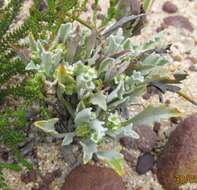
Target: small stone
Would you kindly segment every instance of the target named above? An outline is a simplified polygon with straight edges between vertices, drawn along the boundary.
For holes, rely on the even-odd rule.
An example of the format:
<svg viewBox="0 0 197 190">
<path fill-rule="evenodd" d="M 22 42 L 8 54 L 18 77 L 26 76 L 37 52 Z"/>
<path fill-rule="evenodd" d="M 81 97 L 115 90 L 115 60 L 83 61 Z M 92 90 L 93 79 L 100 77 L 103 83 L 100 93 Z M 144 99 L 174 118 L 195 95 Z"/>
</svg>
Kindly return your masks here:
<svg viewBox="0 0 197 190">
<path fill-rule="evenodd" d="M 177 27 L 179 28 L 183 28 L 191 32 L 192 32 L 194 28 L 193 27 L 191 23 L 188 18 L 185 17 L 180 15 L 175 15 L 177 16 L 170 16 L 165 18 L 164 21 L 163 25 L 166 27 L 171 26 Z"/>
<path fill-rule="evenodd" d="M 180 53 L 180 52 L 176 54 L 173 54 L 171 55 L 174 60 L 174 61 L 181 62 L 183 59 L 183 57 Z"/>
<path fill-rule="evenodd" d="M 120 139 L 120 144 L 124 147 L 128 149 L 134 148 L 135 144 L 134 146 L 134 142 L 132 138 L 128 137 L 123 137 L 121 138 Z"/>
<path fill-rule="evenodd" d="M 77 189 L 84 190 L 125 190 L 124 184 L 121 177 L 113 170 L 110 168 L 106 168 L 90 165 L 81 165 L 73 170 L 70 174 L 66 177 L 65 182 L 61 190 L 79 190 Z"/>
<path fill-rule="evenodd" d="M 197 67 L 195 65 L 191 65 L 189 68 L 190 71 L 197 72 Z"/>
<path fill-rule="evenodd" d="M 133 164 L 135 159 L 135 157 L 130 153 L 126 150 L 122 150 L 121 153 L 122 154 L 123 154 L 125 160 L 131 164 Z"/>
<path fill-rule="evenodd" d="M 155 132 L 148 126 L 144 125 L 142 125 L 134 127 L 134 129 L 138 134 L 140 137 L 137 141 L 136 139 L 137 147 L 143 152 L 150 152 L 154 147 L 157 141 L 157 136 Z"/>
<path fill-rule="evenodd" d="M 169 1 L 166 1 L 163 5 L 162 9 L 164 9 L 162 10 L 168 13 L 176 13 L 178 9 L 176 5 L 173 3 Z"/>
<path fill-rule="evenodd" d="M 153 155 L 152 155 L 149 153 L 145 153 L 145 154 L 139 157 L 138 160 L 136 168 L 136 172 L 141 175 L 144 174 L 153 168 L 155 160 L 154 159 Z"/>
<path fill-rule="evenodd" d="M 36 170 L 31 170 L 33 171 L 29 171 L 21 175 L 21 181 L 25 183 L 26 184 L 30 183 L 31 182 L 35 182 L 37 179 L 37 174 Z"/>
</svg>

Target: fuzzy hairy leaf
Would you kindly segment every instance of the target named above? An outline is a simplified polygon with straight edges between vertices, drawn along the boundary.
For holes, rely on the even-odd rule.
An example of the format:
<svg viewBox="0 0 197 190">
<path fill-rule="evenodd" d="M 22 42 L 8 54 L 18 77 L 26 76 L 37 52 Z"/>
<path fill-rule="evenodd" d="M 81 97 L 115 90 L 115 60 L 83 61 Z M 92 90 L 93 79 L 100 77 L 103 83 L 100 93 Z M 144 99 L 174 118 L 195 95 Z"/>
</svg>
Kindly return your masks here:
<svg viewBox="0 0 197 190">
<path fill-rule="evenodd" d="M 120 82 L 116 88 L 116 89 L 113 90 L 107 97 L 107 101 L 108 103 L 112 101 L 113 100 L 118 97 L 121 98 L 122 94 L 123 96 L 124 88 L 124 83 L 125 82 L 121 81 Z"/>
<path fill-rule="evenodd" d="M 121 176 L 124 175 L 124 160 L 122 154 L 120 154 L 120 153 L 113 150 L 112 151 L 104 152 L 98 152 L 97 154 L 98 158 L 104 161 L 105 162 L 112 168 Z"/>
<path fill-rule="evenodd" d="M 89 122 L 92 116 L 92 111 L 91 113 L 92 109 L 93 108 L 87 108 L 85 109 L 81 110 L 83 111 L 78 112 L 75 118 L 75 122 L 77 125 L 81 123 L 85 123 Z"/>
<path fill-rule="evenodd" d="M 106 96 L 101 92 L 98 92 L 95 96 L 94 95 L 90 101 L 93 105 L 97 105 L 102 109 L 105 111 L 107 110 Z"/>
<path fill-rule="evenodd" d="M 100 74 L 107 71 L 110 66 L 111 64 L 112 66 L 112 64 L 115 60 L 111 58 L 107 58 L 105 59 L 99 64 L 99 68 L 98 73 Z"/>
<path fill-rule="evenodd" d="M 181 112 L 174 108 L 170 108 L 164 105 L 162 105 L 158 107 L 149 106 L 143 111 L 127 121 L 124 122 L 123 125 L 130 125 L 128 124 L 133 123 L 133 125 L 145 124 L 146 125 L 153 125 L 155 121 L 160 122 L 162 120 L 167 119 L 171 117 L 177 117 L 181 115 Z"/>
<path fill-rule="evenodd" d="M 55 123 L 57 123 L 59 119 L 57 118 L 53 118 L 53 119 L 38 121 L 34 123 L 34 125 L 42 130 L 47 133 L 54 134 L 52 135 L 57 135 L 58 133 L 55 129 Z"/>
<path fill-rule="evenodd" d="M 72 134 L 72 132 L 70 133 L 66 133 L 63 140 L 62 145 L 63 146 L 71 144 L 73 141 L 73 139 L 75 135 L 74 131 Z"/>
<path fill-rule="evenodd" d="M 123 127 L 118 130 L 117 131 L 116 133 L 118 138 L 125 137 L 125 136 L 130 137 L 134 139 L 139 139 L 140 138 L 138 134 L 132 129 L 132 125 L 128 125 L 130 126 Z"/>
<path fill-rule="evenodd" d="M 65 43 L 68 38 L 72 33 L 73 32 L 72 29 L 72 23 L 65 23 L 67 24 L 62 24 L 59 30 L 58 29 L 57 40 L 59 42 Z"/>
<path fill-rule="evenodd" d="M 39 70 L 40 69 L 40 65 L 37 65 L 32 62 L 34 61 L 30 61 L 28 65 L 26 66 L 25 70 L 29 71 L 30 70 Z"/>
<path fill-rule="evenodd" d="M 93 142 L 98 143 L 105 135 L 106 130 L 107 132 L 107 128 L 104 128 L 103 125 L 106 124 L 102 121 L 100 121 L 96 119 L 96 120 L 91 121 L 90 124 L 91 128 L 95 130 L 95 134 L 94 132 L 91 138 Z"/>
<path fill-rule="evenodd" d="M 85 143 L 81 142 L 80 143 L 83 149 L 83 160 L 84 164 L 87 164 L 92 158 L 93 154 L 97 152 L 97 148 L 96 144 L 95 144 L 92 142 Z"/>
</svg>

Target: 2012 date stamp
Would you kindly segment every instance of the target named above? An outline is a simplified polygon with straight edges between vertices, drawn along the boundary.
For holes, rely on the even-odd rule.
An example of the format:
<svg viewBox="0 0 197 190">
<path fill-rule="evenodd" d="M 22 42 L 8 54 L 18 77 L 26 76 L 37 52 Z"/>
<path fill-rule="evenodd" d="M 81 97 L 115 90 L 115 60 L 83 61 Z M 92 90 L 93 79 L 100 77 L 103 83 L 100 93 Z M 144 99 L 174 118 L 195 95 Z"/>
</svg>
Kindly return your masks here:
<svg viewBox="0 0 197 190">
<path fill-rule="evenodd" d="M 197 175 L 176 175 L 175 178 L 177 185 L 182 185 L 186 183 L 197 183 Z"/>
</svg>

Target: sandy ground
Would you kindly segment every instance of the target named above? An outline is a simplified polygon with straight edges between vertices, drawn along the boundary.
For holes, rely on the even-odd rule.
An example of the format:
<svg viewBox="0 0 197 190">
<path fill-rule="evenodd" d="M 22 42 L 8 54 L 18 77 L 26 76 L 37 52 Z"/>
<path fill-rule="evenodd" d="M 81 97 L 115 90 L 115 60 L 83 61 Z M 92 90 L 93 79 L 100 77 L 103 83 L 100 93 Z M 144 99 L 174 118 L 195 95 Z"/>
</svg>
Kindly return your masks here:
<svg viewBox="0 0 197 190">
<path fill-rule="evenodd" d="M 181 0 L 172 0 L 171 2 L 175 3 L 178 8 L 178 12 L 173 14 L 175 15 L 179 14 L 184 16 L 188 18 L 192 24 L 194 28 L 194 32 L 189 32 L 183 29 L 176 28 L 174 27 L 170 27 L 164 30 L 163 40 L 173 44 L 171 53 L 166 57 L 174 67 L 185 69 L 189 73 L 189 77 L 184 82 L 181 86 L 182 86 L 184 91 L 192 97 L 197 100 L 197 72 L 189 71 L 188 68 L 192 65 L 197 65 L 197 1 Z M 60 159 L 59 152 L 59 145 L 49 144 L 41 144 L 37 145 L 39 157 L 39 169 L 43 174 L 56 168 L 61 168 L 65 175 L 67 168 L 66 164 Z M 163 190 L 159 184 L 155 175 L 151 171 L 144 175 L 139 176 L 130 166 L 126 166 L 126 175 L 122 178 L 124 179 L 127 190 L 136 190 L 141 187 L 145 190 Z M 156 0 L 150 12 L 147 17 L 147 23 L 140 36 L 135 37 L 137 42 L 142 42 L 149 38 L 156 33 L 157 28 L 159 28 L 164 18 L 170 15 L 167 13 L 163 12 L 161 8 L 165 0 Z M 196 112 L 197 108 L 188 102 L 174 94 L 168 93 L 165 99 L 169 99 L 171 103 L 171 106 L 179 108 L 183 112 L 185 116 Z M 11 172 L 7 170 L 4 170 L 5 175 L 8 183 L 14 190 L 31 190 L 33 184 L 26 185 L 22 183 L 20 177 L 20 173 Z M 63 179 L 64 175 L 59 179 L 55 180 L 51 186 L 51 190 L 56 190 L 60 189 Z M 158 100 L 156 98 L 152 98 L 148 103 L 158 104 Z M 102 1 L 102 7 L 105 7 L 107 1 Z M 189 187 L 185 187 L 185 189 L 190 190 L 194 189 L 190 185 Z M 139 155 L 139 152 L 135 153 Z"/>
</svg>

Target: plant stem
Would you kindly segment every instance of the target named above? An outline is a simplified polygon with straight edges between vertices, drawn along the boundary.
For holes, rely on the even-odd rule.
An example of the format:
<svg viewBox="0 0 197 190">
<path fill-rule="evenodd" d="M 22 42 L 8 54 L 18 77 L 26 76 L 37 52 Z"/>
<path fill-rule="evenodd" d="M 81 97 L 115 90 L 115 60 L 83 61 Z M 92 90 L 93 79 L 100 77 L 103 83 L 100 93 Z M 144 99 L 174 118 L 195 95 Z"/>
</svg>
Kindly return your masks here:
<svg viewBox="0 0 197 190">
<path fill-rule="evenodd" d="M 68 101 L 64 99 L 63 94 L 61 91 L 61 90 L 58 86 L 57 88 L 57 95 L 59 99 L 63 104 L 66 109 L 72 117 L 74 120 L 75 118 L 75 113 L 71 105 Z"/>
<path fill-rule="evenodd" d="M 74 20 L 80 23 L 85 26 L 91 30 L 95 29 L 96 28 L 92 25 L 86 22 L 80 18 L 78 17 L 76 17 L 68 13 L 65 13 L 65 15 Z"/>
</svg>

